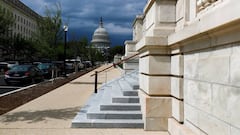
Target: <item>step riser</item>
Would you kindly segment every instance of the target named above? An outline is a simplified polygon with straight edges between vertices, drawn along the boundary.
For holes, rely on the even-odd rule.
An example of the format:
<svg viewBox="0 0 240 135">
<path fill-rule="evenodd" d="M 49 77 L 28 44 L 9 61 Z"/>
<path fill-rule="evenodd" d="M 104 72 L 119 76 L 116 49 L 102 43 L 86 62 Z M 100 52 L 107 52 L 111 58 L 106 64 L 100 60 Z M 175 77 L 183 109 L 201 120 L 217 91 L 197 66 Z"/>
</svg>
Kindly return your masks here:
<svg viewBox="0 0 240 135">
<path fill-rule="evenodd" d="M 138 96 L 138 92 L 136 91 L 124 91 L 123 94 L 125 96 Z"/>
<path fill-rule="evenodd" d="M 142 119 L 142 115 L 140 114 L 97 114 L 91 113 L 93 114 L 87 114 L 87 118 L 90 119 Z"/>
<path fill-rule="evenodd" d="M 141 110 L 140 106 L 119 106 L 115 105 L 117 106 L 111 105 L 101 105 L 100 108 L 101 111 L 137 111 Z"/>
<path fill-rule="evenodd" d="M 72 123 L 72 128 L 143 128 L 144 126 L 144 124 L 142 123 Z"/>
<path fill-rule="evenodd" d="M 139 98 L 113 98 L 112 101 L 114 103 L 139 103 Z"/>
<path fill-rule="evenodd" d="M 134 85 L 132 86 L 133 90 L 138 90 L 139 89 L 139 85 Z"/>
<path fill-rule="evenodd" d="M 141 105 L 139 104 L 140 100 L 138 96 L 139 84 L 139 75 L 138 71 L 136 71 L 125 75 L 113 81 L 106 83 L 100 92 L 94 96 L 90 102 L 83 108 L 81 110 L 72 122 L 72 127 L 75 128 L 144 128 L 144 123 L 142 119 Z"/>
</svg>

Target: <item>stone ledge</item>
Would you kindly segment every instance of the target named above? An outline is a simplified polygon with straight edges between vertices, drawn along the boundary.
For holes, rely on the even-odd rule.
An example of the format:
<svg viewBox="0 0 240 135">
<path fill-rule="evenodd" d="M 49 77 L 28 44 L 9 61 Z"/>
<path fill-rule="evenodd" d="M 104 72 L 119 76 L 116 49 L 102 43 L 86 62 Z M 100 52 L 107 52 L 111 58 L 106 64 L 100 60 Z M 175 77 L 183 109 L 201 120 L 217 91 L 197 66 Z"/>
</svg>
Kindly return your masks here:
<svg viewBox="0 0 240 135">
<path fill-rule="evenodd" d="M 139 51 L 146 47 L 151 46 L 167 46 L 168 42 L 166 37 L 154 36 L 150 36 L 152 37 L 143 37 L 136 45 L 136 50 Z"/>
</svg>

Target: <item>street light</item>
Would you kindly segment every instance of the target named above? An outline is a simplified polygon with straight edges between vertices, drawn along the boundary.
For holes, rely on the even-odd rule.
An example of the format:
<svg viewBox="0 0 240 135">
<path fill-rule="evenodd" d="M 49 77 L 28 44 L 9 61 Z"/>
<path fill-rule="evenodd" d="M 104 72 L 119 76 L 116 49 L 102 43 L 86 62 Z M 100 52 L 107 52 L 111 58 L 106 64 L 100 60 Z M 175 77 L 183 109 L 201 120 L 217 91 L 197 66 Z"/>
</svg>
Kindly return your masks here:
<svg viewBox="0 0 240 135">
<path fill-rule="evenodd" d="M 65 34 L 65 38 L 64 49 L 64 62 L 63 60 L 64 64 L 64 68 L 63 66 L 64 73 L 64 77 L 66 77 L 66 60 L 65 62 L 66 58 L 66 50 L 67 40 L 67 36 L 68 26 L 66 25 L 64 25 L 63 28 Z"/>
</svg>

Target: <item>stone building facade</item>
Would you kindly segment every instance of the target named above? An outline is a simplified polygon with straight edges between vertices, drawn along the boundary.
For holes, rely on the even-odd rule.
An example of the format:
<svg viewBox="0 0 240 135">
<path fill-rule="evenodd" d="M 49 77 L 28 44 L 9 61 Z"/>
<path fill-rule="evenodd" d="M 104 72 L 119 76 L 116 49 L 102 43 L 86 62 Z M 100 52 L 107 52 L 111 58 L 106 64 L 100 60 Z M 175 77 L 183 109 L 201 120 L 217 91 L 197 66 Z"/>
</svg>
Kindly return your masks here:
<svg viewBox="0 0 240 135">
<path fill-rule="evenodd" d="M 14 22 L 13 26 L 12 26 L 6 34 L 7 35 L 2 35 L 12 38 L 18 35 L 26 39 L 30 39 L 34 36 L 38 29 L 38 22 L 42 17 L 19 0 L 0 0 L 0 9 L 11 14 L 13 16 Z M 3 55 L 7 53 L 0 47 L 0 61 L 5 59 Z M 9 43 L 1 42 L 0 41 L 0 45 L 3 44 L 7 44 Z"/>
<path fill-rule="evenodd" d="M 15 21 L 15 22 L 13 26 L 10 31 L 13 35 L 13 36 L 19 34 L 23 37 L 26 38 L 31 38 L 37 30 L 37 21 L 42 17 L 39 15 L 34 11 L 28 7 L 23 3 L 19 0 L 0 0 L 0 6 L 4 11 L 9 12 L 12 14 Z"/>
<path fill-rule="evenodd" d="M 126 46 L 136 49 L 126 52 L 126 56 L 130 52 L 134 51 L 140 53 L 139 58 L 139 80 L 140 87 L 139 94 L 141 101 L 145 130 L 160 130 L 167 131 L 172 135 L 239 135 L 240 133 L 240 72 L 240 13 L 240 1 L 234 0 L 148 0 L 141 17 L 137 16 L 138 23 L 134 22 L 133 29 L 134 37 L 132 41 L 127 41 Z"/>
</svg>

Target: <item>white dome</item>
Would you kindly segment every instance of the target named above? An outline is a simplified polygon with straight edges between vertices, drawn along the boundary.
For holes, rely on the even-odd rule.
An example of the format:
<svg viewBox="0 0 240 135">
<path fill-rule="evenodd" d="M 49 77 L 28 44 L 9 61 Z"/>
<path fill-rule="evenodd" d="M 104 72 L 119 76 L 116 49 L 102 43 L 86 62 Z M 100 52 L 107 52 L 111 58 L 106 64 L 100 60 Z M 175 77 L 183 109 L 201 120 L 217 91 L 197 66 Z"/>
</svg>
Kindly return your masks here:
<svg viewBox="0 0 240 135">
<path fill-rule="evenodd" d="M 104 46 L 108 46 L 108 47 L 110 46 L 110 42 L 109 37 L 107 30 L 103 27 L 103 23 L 101 18 L 99 25 L 99 26 L 95 31 L 92 37 L 92 39 L 91 43 L 92 43 L 97 46 L 99 43 L 99 45 L 103 45 L 104 43 Z"/>
</svg>

